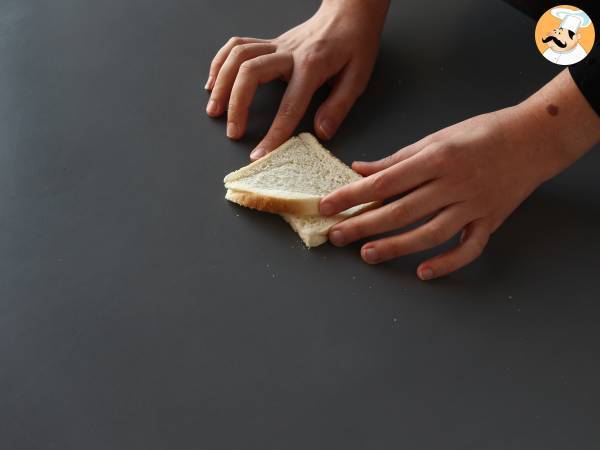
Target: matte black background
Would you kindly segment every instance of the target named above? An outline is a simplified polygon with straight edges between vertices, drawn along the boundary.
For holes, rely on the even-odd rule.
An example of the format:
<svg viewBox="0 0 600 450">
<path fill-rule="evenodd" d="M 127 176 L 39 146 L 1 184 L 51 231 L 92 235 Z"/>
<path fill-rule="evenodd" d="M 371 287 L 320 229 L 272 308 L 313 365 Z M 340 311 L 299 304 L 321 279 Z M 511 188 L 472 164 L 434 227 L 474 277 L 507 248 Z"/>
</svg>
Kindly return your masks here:
<svg viewBox="0 0 600 450">
<path fill-rule="evenodd" d="M 341 250 L 327 245 L 308 251 L 281 218 L 236 207 L 223 200 L 222 176 L 248 162 L 248 153 L 268 128 L 284 86 L 278 83 L 262 88 L 253 106 L 249 136 L 238 144 L 225 139 L 223 120 L 211 120 L 203 113 L 208 95 L 202 90 L 213 53 L 232 35 L 273 37 L 310 16 L 318 1 L 81 0 L 1 0 L 0 17 L 0 449 L 499 449 L 595 449 L 600 447 L 600 353 L 598 264 L 600 215 L 597 150 L 535 193 L 493 237 L 484 256 L 466 270 L 430 284 L 417 281 L 413 270 L 426 255 L 416 255 L 373 268 L 360 261 L 358 244 Z M 345 161 L 378 158 L 433 131 L 477 114 L 517 103 L 559 72 L 538 54 L 533 42 L 533 23 L 500 1 L 393 2 L 372 82 L 329 147 Z M 312 112 L 299 129 L 311 130 Z"/>
</svg>

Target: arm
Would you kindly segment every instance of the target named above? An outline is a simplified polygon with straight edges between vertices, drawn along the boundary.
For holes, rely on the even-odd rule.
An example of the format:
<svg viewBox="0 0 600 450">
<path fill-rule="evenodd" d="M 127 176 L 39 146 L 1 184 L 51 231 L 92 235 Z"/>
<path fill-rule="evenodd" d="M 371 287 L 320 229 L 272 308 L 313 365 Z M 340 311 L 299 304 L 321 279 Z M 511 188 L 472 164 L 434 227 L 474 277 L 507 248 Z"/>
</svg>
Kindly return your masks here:
<svg viewBox="0 0 600 450">
<path fill-rule="evenodd" d="M 336 245 L 345 245 L 356 240 L 405 227 L 427 217 L 433 217 L 421 226 L 394 236 L 374 240 L 362 246 L 361 255 L 367 263 L 377 263 L 438 246 L 461 232 L 461 241 L 458 246 L 419 265 L 417 275 L 425 280 L 445 275 L 468 264 L 481 254 L 491 234 L 501 225 L 520 203 L 542 183 L 564 170 L 600 141 L 600 120 L 566 69 L 535 94 L 516 106 L 475 117 L 435 133 L 381 160 L 368 163 L 355 161 L 353 168 L 367 177 L 324 197 L 320 204 L 321 214 L 334 214 L 354 205 L 404 194 L 401 198 L 380 208 L 349 219 L 332 228 L 329 239 Z"/>
<path fill-rule="evenodd" d="M 595 44 L 586 58 L 581 62 L 569 67 L 569 70 L 574 81 L 597 114 L 600 115 L 600 86 L 598 82 L 600 79 L 600 39 L 596 39 Z M 525 14 L 535 21 L 539 19 L 544 12 L 558 5 L 550 0 L 539 1 L 521 0 L 503 0 Z M 593 23 L 597 24 L 600 19 L 600 4 L 595 0 L 579 0 L 576 5 L 584 10 L 592 19 Z"/>
<path fill-rule="evenodd" d="M 600 142 L 600 117 L 595 112 L 576 84 L 569 70 L 564 70 L 536 93 L 519 105 L 519 109 L 526 127 L 521 133 L 539 136 L 540 141 L 539 154 L 541 160 L 546 160 L 547 164 L 544 181 L 560 173 L 582 156 L 594 145 Z M 548 149 L 547 155 L 542 149 Z M 531 124 L 532 130 L 526 129 Z"/>
<path fill-rule="evenodd" d="M 333 81 L 333 87 L 329 96 L 317 111 L 314 121 L 315 132 L 322 139 L 328 139 L 332 137 L 367 84 L 377 55 L 379 40 L 390 0 L 323 0 L 320 8 L 309 20 L 274 39 L 232 38 L 216 55 L 212 63 L 206 88 L 212 92 L 207 106 L 208 116 L 217 117 L 227 112 L 227 136 L 233 139 L 240 139 L 245 133 L 248 117 L 248 109 L 258 86 L 279 78 L 287 80 L 288 86 L 269 131 L 251 154 L 251 159 L 257 159 L 278 146 L 291 136 L 306 110 L 315 91 L 328 80 Z"/>
</svg>

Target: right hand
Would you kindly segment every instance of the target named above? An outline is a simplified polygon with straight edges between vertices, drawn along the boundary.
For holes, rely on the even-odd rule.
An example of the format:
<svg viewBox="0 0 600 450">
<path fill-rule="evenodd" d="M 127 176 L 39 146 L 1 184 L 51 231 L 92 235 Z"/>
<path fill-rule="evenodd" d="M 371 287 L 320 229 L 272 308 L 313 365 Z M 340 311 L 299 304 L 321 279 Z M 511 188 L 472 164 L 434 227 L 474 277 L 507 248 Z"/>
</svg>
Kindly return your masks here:
<svg viewBox="0 0 600 450">
<path fill-rule="evenodd" d="M 247 124 L 249 107 L 259 85 L 281 78 L 289 82 L 275 118 L 267 134 L 250 155 L 254 161 L 276 148 L 290 137 L 305 113 L 313 95 L 320 86 L 331 79 L 333 87 L 329 96 L 318 109 L 314 119 L 314 126 L 317 136 L 322 139 L 330 139 L 334 135 L 356 100 L 365 89 L 375 61 L 389 0 L 324 0 L 318 11 L 307 21 L 274 39 L 232 38 L 218 52 L 212 62 L 206 87 L 211 93 L 206 112 L 212 117 L 218 117 L 227 110 L 227 136 L 232 139 L 239 139 L 244 135 Z"/>
</svg>

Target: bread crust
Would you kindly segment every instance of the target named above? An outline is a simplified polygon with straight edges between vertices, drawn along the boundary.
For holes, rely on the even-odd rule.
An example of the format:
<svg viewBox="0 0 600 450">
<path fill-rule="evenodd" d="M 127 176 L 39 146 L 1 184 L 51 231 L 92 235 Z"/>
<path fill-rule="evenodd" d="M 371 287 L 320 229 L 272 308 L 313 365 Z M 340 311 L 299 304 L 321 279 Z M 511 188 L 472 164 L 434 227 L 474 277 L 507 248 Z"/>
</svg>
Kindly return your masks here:
<svg viewBox="0 0 600 450">
<path fill-rule="evenodd" d="M 235 186 L 235 182 L 245 173 L 250 169 L 261 164 L 289 146 L 296 140 L 301 141 L 305 146 L 315 148 L 328 154 L 330 158 L 336 160 L 339 164 L 350 172 L 355 173 L 360 178 L 361 176 L 355 172 L 326 148 L 311 134 L 305 132 L 293 137 L 262 158 L 242 168 L 230 173 L 224 177 L 225 188 L 234 190 L 241 195 L 237 195 L 235 202 L 243 206 L 265 212 L 281 214 L 289 214 L 303 216 L 320 214 L 319 207 L 319 203 L 322 197 L 316 196 L 313 198 L 300 198 L 296 199 L 292 198 L 273 195 L 263 192 L 261 193 L 246 191 L 242 188 Z"/>
<path fill-rule="evenodd" d="M 295 222 L 291 218 L 287 217 L 288 213 L 281 214 L 282 218 L 288 222 L 292 228 L 299 236 L 307 247 L 316 247 L 328 242 L 328 233 L 331 227 L 345 219 L 355 216 L 367 211 L 381 206 L 382 202 L 376 201 L 365 205 L 360 209 L 349 216 L 344 218 L 340 218 L 339 222 L 334 223 L 326 229 L 311 233 L 301 228 L 297 227 Z M 243 206 L 247 206 L 243 203 L 246 197 L 249 193 L 228 189 L 225 198 L 232 202 Z"/>
<path fill-rule="evenodd" d="M 301 216 L 314 215 L 319 215 L 319 197 L 313 200 L 301 199 L 286 199 L 266 196 L 262 194 L 237 190 L 227 189 L 226 199 L 243 206 L 260 211 L 278 214 L 289 214 Z"/>
<path fill-rule="evenodd" d="M 355 172 L 327 149 L 323 147 L 315 137 L 308 133 L 302 133 L 298 136 L 291 138 L 272 152 L 261 159 L 227 175 L 224 180 L 227 191 L 225 199 L 242 206 L 257 210 L 281 215 L 299 235 L 307 247 L 315 247 L 327 242 L 330 228 L 341 221 L 350 217 L 380 206 L 382 202 L 373 202 L 351 208 L 339 215 L 328 218 L 323 217 L 324 224 L 320 229 L 304 225 L 303 216 L 320 216 L 319 204 L 322 197 L 315 195 L 311 197 L 306 195 L 301 198 L 294 198 L 279 196 L 274 192 L 270 196 L 270 190 L 263 189 L 258 192 L 247 191 L 243 187 L 236 187 L 236 181 L 241 177 L 251 168 L 272 157 L 287 146 L 293 144 L 294 140 L 301 140 L 306 147 L 326 152 L 330 158 L 334 159 L 339 163 L 340 169 L 355 174 L 357 180 L 362 176 Z"/>
</svg>

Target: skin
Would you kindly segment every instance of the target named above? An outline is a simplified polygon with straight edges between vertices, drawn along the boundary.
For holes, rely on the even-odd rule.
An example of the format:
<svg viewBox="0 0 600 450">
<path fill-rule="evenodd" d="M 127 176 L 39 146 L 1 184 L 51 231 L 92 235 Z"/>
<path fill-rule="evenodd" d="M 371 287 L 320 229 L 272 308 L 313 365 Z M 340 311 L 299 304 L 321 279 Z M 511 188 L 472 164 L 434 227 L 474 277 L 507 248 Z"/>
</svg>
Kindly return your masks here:
<svg viewBox="0 0 600 450">
<path fill-rule="evenodd" d="M 328 195 L 321 200 L 320 213 L 325 216 L 335 214 L 355 205 L 376 200 L 396 199 L 379 208 L 341 222 L 330 230 L 329 239 L 334 245 L 342 246 L 361 239 L 369 240 L 361 248 L 361 256 L 368 264 L 376 264 L 441 245 L 460 233 L 460 243 L 454 248 L 421 263 L 417 269 L 418 278 L 428 280 L 446 275 L 474 261 L 483 251 L 491 235 L 539 185 L 563 171 L 600 141 L 600 120 L 565 70 L 529 98 L 515 106 L 475 117 L 437 132 L 378 161 L 353 163 L 352 168 L 365 177 Z M 212 90 L 207 112 L 214 117 L 223 114 L 228 104 L 228 137 L 240 138 L 245 130 L 249 106 L 258 85 L 280 77 L 290 81 L 270 130 L 250 156 L 255 160 L 277 147 L 291 136 L 316 89 L 327 80 L 333 80 L 333 91 L 315 115 L 315 132 L 322 139 L 331 138 L 366 85 L 376 57 L 380 35 L 389 1 L 381 0 L 325 0 L 316 14 L 306 22 L 273 40 L 265 40 L 232 38 L 217 54 L 211 66 L 207 89 Z M 429 219 L 409 232 L 402 229 L 423 219 Z M 403 230 L 390 237 L 380 238 L 375 236 L 395 230 Z"/>
<path fill-rule="evenodd" d="M 581 34 L 575 34 L 571 39 L 567 30 L 560 28 L 556 28 L 547 34 L 545 37 L 553 36 L 559 40 L 564 46 L 564 47 L 559 46 L 552 40 L 545 43 L 548 47 L 555 51 L 560 53 L 572 51 L 576 47 L 578 42 L 581 38 Z"/>
<path fill-rule="evenodd" d="M 331 139 L 355 102 L 367 85 L 378 51 L 380 36 L 389 4 L 389 0 L 325 0 L 315 15 L 307 21 L 274 39 L 232 38 L 221 48 L 213 59 L 205 89 L 212 91 L 207 106 L 207 114 L 212 117 L 218 117 L 227 112 L 227 136 L 232 139 L 240 139 L 246 131 L 249 108 L 258 86 L 276 79 L 288 80 L 288 86 L 272 124 L 264 138 L 251 153 L 251 159 L 255 160 L 276 148 L 290 137 L 303 116 L 316 90 L 328 80 L 333 86 L 329 96 L 317 111 L 314 120 L 315 134 L 322 139 Z"/>
<path fill-rule="evenodd" d="M 426 223 L 410 231 L 401 232 L 395 236 L 372 240 L 362 246 L 360 255 L 367 263 L 374 264 L 441 245 L 461 232 L 461 243 L 453 249 L 423 262 L 417 269 L 417 275 L 424 280 L 436 278 L 450 273 L 470 263 L 481 254 L 491 235 L 523 201 L 541 184 L 567 168 L 600 140 L 600 119 L 587 102 L 573 81 L 568 70 L 564 70 L 543 88 L 528 99 L 516 106 L 475 117 L 437 132 L 381 160 L 373 162 L 355 162 L 352 168 L 366 177 L 336 191 L 321 199 L 320 212 L 324 215 L 331 215 L 358 204 L 402 195 L 402 197 L 380 208 L 349 219 L 333 227 L 328 236 L 334 245 L 342 246 L 354 241 L 401 228 L 427 217 L 431 217 Z"/>
</svg>

